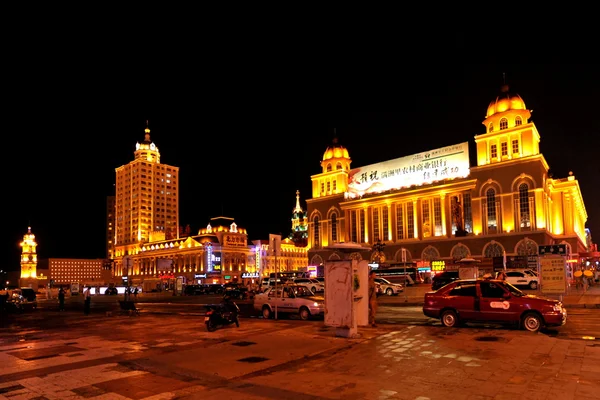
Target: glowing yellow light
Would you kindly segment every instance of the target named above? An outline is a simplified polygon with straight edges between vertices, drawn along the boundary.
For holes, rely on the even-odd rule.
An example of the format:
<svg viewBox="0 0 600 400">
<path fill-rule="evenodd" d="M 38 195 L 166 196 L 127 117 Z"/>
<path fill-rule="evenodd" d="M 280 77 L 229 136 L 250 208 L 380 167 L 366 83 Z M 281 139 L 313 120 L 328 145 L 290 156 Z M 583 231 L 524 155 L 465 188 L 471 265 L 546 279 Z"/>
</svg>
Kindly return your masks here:
<svg viewBox="0 0 600 400">
<path fill-rule="evenodd" d="M 596 340 L 596 338 L 591 336 L 583 336 L 582 339 L 587 340 Z"/>
</svg>

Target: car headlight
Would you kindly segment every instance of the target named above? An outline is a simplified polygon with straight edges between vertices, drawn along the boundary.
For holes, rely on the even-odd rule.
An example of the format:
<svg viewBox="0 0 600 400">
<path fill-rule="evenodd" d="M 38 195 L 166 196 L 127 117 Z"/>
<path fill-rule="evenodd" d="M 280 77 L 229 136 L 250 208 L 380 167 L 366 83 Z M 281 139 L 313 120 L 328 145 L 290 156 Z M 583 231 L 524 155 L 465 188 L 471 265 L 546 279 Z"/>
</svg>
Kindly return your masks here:
<svg viewBox="0 0 600 400">
<path fill-rule="evenodd" d="M 314 307 L 319 307 L 319 303 L 315 302 L 313 304 Z"/>
<path fill-rule="evenodd" d="M 562 305 L 560 304 L 555 304 L 553 307 L 553 311 L 557 312 L 561 312 L 562 310 Z"/>
</svg>

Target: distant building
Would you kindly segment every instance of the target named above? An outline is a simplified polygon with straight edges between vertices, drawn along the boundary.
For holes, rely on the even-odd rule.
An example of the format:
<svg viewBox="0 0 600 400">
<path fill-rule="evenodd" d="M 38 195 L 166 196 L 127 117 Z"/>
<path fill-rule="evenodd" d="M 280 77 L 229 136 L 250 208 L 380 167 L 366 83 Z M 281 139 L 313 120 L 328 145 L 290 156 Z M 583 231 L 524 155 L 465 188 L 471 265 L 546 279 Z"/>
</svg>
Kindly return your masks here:
<svg viewBox="0 0 600 400">
<path fill-rule="evenodd" d="M 489 103 L 483 124 L 486 132 L 475 136 L 477 166 L 471 167 L 468 142 L 452 143 L 436 149 L 352 169 L 349 151 L 334 138 L 334 143 L 325 150 L 321 163 L 322 171 L 312 176 L 312 198 L 307 200 L 309 263 L 314 266 L 343 256 L 329 246 L 337 243 L 354 242 L 363 247 L 351 257 L 373 261 L 378 256 L 373 246 L 379 242 L 385 244 L 384 256 L 390 266 L 412 260 L 426 265 L 433 261 L 453 262 L 468 256 L 491 264 L 492 258 L 507 255 L 537 256 L 539 245 L 564 244 L 568 253 L 574 256 L 587 250 L 585 224 L 588 217 L 578 182 L 572 172 L 565 178 L 552 177 L 544 157 L 540 152 L 540 135 L 522 98 L 505 85 L 498 96 Z"/>
<path fill-rule="evenodd" d="M 116 196 L 107 196 L 106 211 L 106 259 L 115 259 L 115 225 L 116 221 L 115 217 L 116 207 Z"/>
<path fill-rule="evenodd" d="M 107 259 L 80 259 L 58 258 L 47 258 L 48 272 L 48 276 L 53 286 L 62 285 L 67 285 L 73 283 L 78 283 L 82 285 L 91 285 L 89 286 L 105 285 L 112 282 L 112 277 L 111 270 L 106 268 Z"/>
</svg>

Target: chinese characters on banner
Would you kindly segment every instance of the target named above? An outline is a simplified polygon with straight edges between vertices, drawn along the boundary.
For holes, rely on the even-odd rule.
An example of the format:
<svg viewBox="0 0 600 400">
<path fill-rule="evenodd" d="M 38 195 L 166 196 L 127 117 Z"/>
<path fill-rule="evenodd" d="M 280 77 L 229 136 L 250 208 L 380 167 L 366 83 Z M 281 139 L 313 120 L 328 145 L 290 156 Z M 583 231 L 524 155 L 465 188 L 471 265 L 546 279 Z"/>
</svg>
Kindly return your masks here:
<svg viewBox="0 0 600 400">
<path fill-rule="evenodd" d="M 541 292 L 545 294 L 564 294 L 566 291 L 567 282 L 566 277 L 566 262 L 564 257 L 560 256 L 543 256 L 539 258 L 540 264 Z"/>
<path fill-rule="evenodd" d="M 469 175 L 470 166 L 468 150 L 468 142 L 462 143 L 430 151 L 353 169 L 349 172 L 347 197 L 352 198 L 370 193 L 375 193 L 417 185 L 421 185 L 444 180 L 465 177 Z"/>
</svg>

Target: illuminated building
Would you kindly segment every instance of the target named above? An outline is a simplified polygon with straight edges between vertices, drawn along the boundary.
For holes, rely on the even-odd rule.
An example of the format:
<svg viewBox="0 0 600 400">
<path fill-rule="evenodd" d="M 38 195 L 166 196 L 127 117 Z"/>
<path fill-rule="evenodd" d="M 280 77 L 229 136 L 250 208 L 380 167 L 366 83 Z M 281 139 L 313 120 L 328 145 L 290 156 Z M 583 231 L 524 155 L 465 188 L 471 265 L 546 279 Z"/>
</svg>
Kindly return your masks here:
<svg viewBox="0 0 600 400">
<path fill-rule="evenodd" d="M 321 162 L 322 172 L 312 176 L 312 199 L 307 200 L 309 225 L 309 265 L 318 265 L 341 256 L 330 245 L 345 242 L 354 242 L 364 246 L 353 257 L 372 261 L 376 254 L 371 248 L 379 241 L 385 244 L 385 258 L 390 265 L 408 261 L 458 260 L 469 256 L 483 261 L 506 255 L 536 256 L 539 245 L 564 244 L 571 255 L 586 251 L 585 226 L 587 215 L 578 181 L 571 172 L 567 178 L 555 178 L 549 174 L 549 166 L 540 151 L 540 135 L 522 98 L 504 85 L 500 94 L 489 104 L 483 124 L 486 132 L 475 136 L 476 166 L 470 167 L 468 142 L 453 144 L 421 153 L 358 168 L 351 168 L 349 151 L 334 138 L 333 144 L 327 148 Z"/>
<path fill-rule="evenodd" d="M 111 260 L 115 258 L 115 241 L 114 243 L 115 237 L 115 196 L 108 196 L 106 206 L 106 216 L 107 214 L 106 223 L 106 255 L 107 259 Z"/>
<path fill-rule="evenodd" d="M 48 258 L 48 273 L 49 277 L 53 282 L 53 286 L 65 285 L 76 283 L 93 286 L 100 285 L 105 285 L 111 281 L 111 271 L 105 268 L 106 259 L 76 259 L 54 258 Z"/>
<path fill-rule="evenodd" d="M 37 265 L 38 261 L 37 256 L 37 243 L 35 239 L 35 235 L 31 232 L 31 227 L 28 227 L 28 232 L 23 236 L 23 240 L 20 244 L 22 251 L 20 265 L 21 263 L 21 273 L 19 281 L 19 286 L 24 287 L 31 287 L 36 290 L 38 289 L 37 274 Z"/>
<path fill-rule="evenodd" d="M 116 169 L 115 199 L 114 250 L 115 268 L 122 269 L 122 260 L 124 256 L 136 254 L 139 250 L 140 246 L 146 243 L 168 239 L 177 239 L 179 222 L 179 168 L 165 164 L 160 163 L 160 153 L 158 148 L 150 139 L 150 130 L 147 125 L 145 132 L 144 142 L 137 143 L 133 161 Z"/>
</svg>

